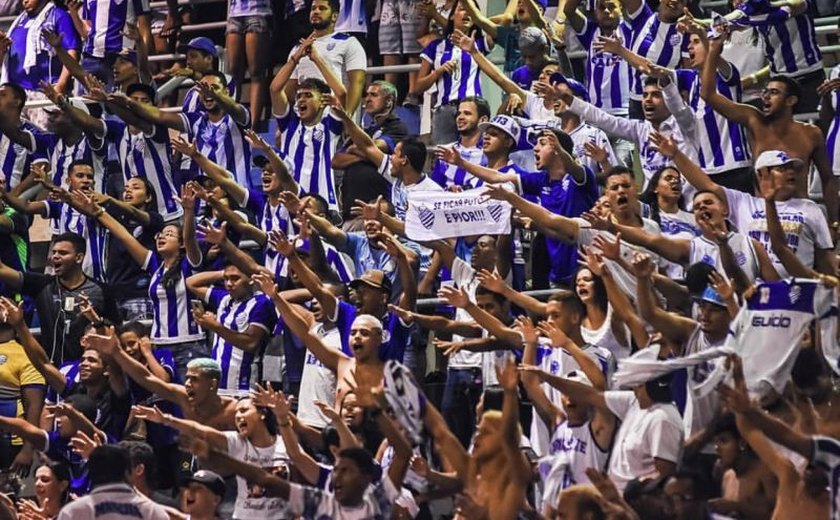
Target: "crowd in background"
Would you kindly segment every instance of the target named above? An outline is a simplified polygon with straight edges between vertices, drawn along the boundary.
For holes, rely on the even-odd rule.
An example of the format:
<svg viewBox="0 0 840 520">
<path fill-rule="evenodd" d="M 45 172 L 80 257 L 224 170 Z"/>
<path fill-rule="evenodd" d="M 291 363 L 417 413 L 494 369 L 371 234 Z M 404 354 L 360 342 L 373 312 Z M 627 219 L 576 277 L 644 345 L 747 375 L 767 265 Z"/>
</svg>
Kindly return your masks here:
<svg viewBox="0 0 840 520">
<path fill-rule="evenodd" d="M 829 0 L 745 0 L 712 9 L 680 0 L 511 1 L 497 15 L 472 0 L 229 0 L 224 15 L 212 3 L 135 0 L 0 0 L 0 13 L 13 19 L 0 42 L 0 519 L 365 519 L 404 518 L 617 520 L 840 519 L 840 367 L 837 234 L 840 227 L 840 65 L 832 66 L 836 6 Z M 224 19 L 224 35 L 194 29 Z M 502 93 L 501 106 L 491 106 L 489 86 Z"/>
</svg>

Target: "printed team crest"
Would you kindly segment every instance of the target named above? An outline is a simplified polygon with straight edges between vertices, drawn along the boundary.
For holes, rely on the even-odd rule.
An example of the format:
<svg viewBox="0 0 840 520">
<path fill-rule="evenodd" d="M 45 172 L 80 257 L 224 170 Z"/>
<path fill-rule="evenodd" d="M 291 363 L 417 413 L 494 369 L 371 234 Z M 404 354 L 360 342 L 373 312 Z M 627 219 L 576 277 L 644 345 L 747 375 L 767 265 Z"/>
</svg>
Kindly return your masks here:
<svg viewBox="0 0 840 520">
<path fill-rule="evenodd" d="M 745 253 L 742 251 L 740 251 L 736 253 L 736 259 L 739 266 L 741 266 L 745 265 L 747 260 L 746 257 Z"/>
<path fill-rule="evenodd" d="M 550 364 L 550 372 L 551 374 L 555 374 L 559 373 L 560 367 L 558 362 L 556 361 L 551 361 Z"/>
<path fill-rule="evenodd" d="M 795 304 L 801 296 L 801 286 L 797 285 L 793 285 L 789 293 L 789 299 L 791 304 Z"/>
<path fill-rule="evenodd" d="M 679 33 L 674 33 L 669 39 L 669 43 L 673 46 L 677 46 L 681 44 L 682 42 L 682 35 Z"/>
<path fill-rule="evenodd" d="M 503 206 L 500 204 L 493 204 L 488 206 L 488 211 L 490 215 L 494 221 L 499 222 L 501 217 L 504 210 Z"/>
<path fill-rule="evenodd" d="M 707 254 L 706 256 L 705 254 L 701 261 L 704 263 L 711 265 L 715 265 L 715 261 L 714 260 L 711 256 Z"/>
<path fill-rule="evenodd" d="M 424 206 L 421 206 L 418 212 L 420 217 L 420 221 L 423 226 L 427 229 L 431 229 L 434 224 L 435 220 L 435 213 Z"/>
<path fill-rule="evenodd" d="M 324 137 L 324 132 L 322 128 L 318 126 L 317 126 L 313 129 L 312 133 L 312 137 L 313 141 L 322 141 Z"/>
<path fill-rule="evenodd" d="M 327 46 L 327 51 L 332 51 L 334 50 L 336 45 L 334 42 L 329 42 Z"/>
</svg>

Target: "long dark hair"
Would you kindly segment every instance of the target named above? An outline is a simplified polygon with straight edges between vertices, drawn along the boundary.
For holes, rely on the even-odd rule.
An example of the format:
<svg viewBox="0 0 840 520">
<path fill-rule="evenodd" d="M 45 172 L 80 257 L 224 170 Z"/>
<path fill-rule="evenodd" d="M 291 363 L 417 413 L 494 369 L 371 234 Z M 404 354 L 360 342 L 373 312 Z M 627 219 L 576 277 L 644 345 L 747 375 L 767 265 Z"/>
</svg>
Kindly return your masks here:
<svg viewBox="0 0 840 520">
<path fill-rule="evenodd" d="M 447 23 L 444 29 L 444 39 L 448 39 L 450 35 L 454 32 L 454 15 L 458 7 L 461 0 L 456 0 L 454 3 L 447 16 Z M 475 39 L 476 43 L 481 38 L 483 38 L 483 32 L 473 19 L 473 24 L 469 36 Z"/>
<path fill-rule="evenodd" d="M 644 192 L 640 195 L 639 200 L 649 205 L 651 209 L 651 219 L 660 224 L 660 209 L 658 203 L 658 198 L 656 191 L 659 180 L 666 170 L 672 170 L 681 176 L 681 172 L 674 166 L 670 165 L 666 165 L 656 171 L 651 178 Z M 685 211 L 685 205 L 681 196 L 678 201 L 678 208 Z"/>
<path fill-rule="evenodd" d="M 153 186 L 147 178 L 139 176 L 135 176 L 128 180 L 133 180 L 135 179 L 141 181 L 144 186 L 146 193 L 149 198 L 148 202 L 144 203 L 143 209 L 147 210 L 151 208 L 157 210 L 157 204 L 156 193 Z"/>
<path fill-rule="evenodd" d="M 601 277 L 596 275 L 586 266 L 579 266 L 573 278 L 573 282 L 576 286 L 578 275 L 585 270 L 591 273 L 594 290 L 594 298 L 597 305 L 605 314 L 608 309 L 609 301 L 605 285 Z M 575 295 L 576 293 L 576 287 L 575 288 Z"/>
<path fill-rule="evenodd" d="M 263 407 L 256 405 L 252 398 L 249 396 L 245 396 L 238 398 L 237 403 L 248 399 L 261 416 L 262 421 L 271 436 L 275 437 L 279 434 L 279 430 L 275 413 L 271 408 Z"/>
<path fill-rule="evenodd" d="M 183 276 L 182 267 L 182 261 L 185 254 L 183 250 L 183 230 L 180 226 L 173 224 L 166 224 L 161 231 L 169 227 L 174 228 L 178 230 L 179 238 L 179 244 L 178 257 L 171 267 L 165 269 L 161 281 L 162 285 L 166 288 L 172 288 L 180 281 Z"/>
</svg>

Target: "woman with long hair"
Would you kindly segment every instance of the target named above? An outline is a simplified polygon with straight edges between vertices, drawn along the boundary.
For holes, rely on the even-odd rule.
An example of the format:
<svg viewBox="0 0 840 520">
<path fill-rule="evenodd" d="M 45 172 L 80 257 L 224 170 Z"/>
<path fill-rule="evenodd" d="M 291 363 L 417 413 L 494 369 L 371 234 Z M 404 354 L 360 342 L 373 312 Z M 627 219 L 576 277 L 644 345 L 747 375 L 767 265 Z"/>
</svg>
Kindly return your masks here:
<svg viewBox="0 0 840 520">
<path fill-rule="evenodd" d="M 665 166 L 654 173 L 646 189 L 640 197 L 640 201 L 650 206 L 650 218 L 659 223 L 662 234 L 674 238 L 691 239 L 700 235 L 700 231 L 695 222 L 694 215 L 685 210 L 682 191 L 683 181 L 681 174 L 674 166 Z M 663 259 L 662 261 L 667 275 L 672 278 L 682 278 L 685 274 L 682 266 Z"/>
<path fill-rule="evenodd" d="M 289 459 L 283 439 L 278 433 L 279 424 L 276 416 L 270 408 L 257 406 L 252 398 L 245 397 L 238 400 L 234 417 L 236 431 L 220 431 L 194 421 L 177 418 L 169 414 L 163 414 L 158 407 L 136 406 L 132 409 L 136 417 L 175 428 L 181 435 L 205 441 L 211 449 L 227 453 L 232 457 L 266 469 L 286 479 L 289 479 Z M 289 517 L 285 513 L 286 504 L 281 498 L 266 496 L 265 491 L 257 486 L 251 486 L 245 478 L 237 476 L 237 495 L 233 515 L 234 520 L 270 520 Z"/>
<path fill-rule="evenodd" d="M 88 211 L 124 245 L 129 256 L 149 274 L 148 295 L 152 303 L 152 328 L 151 341 L 154 346 L 166 346 L 172 353 L 176 366 L 176 374 L 179 380 L 184 381 L 188 362 L 192 359 L 209 355 L 205 334 L 195 321 L 190 308 L 190 300 L 185 280 L 198 269 L 202 261 L 202 255 L 195 233 L 195 192 L 185 185 L 181 193 L 181 203 L 184 209 L 184 219 L 183 228 L 171 223 L 166 225 L 155 236 L 155 250 L 146 247 L 128 230 L 113 217 L 93 202 Z"/>
<path fill-rule="evenodd" d="M 70 494 L 69 489 L 71 476 L 69 467 L 63 463 L 46 460 L 36 469 L 34 477 L 34 487 L 36 501 L 28 500 L 22 500 L 19 505 L 20 518 L 45 518 L 50 520 L 56 518 L 63 506 L 70 501 Z"/>
<path fill-rule="evenodd" d="M 585 306 L 586 314 L 581 326 L 581 334 L 586 343 L 596 345 L 610 351 L 616 360 L 624 359 L 631 354 L 631 339 L 629 330 L 619 315 L 613 312 L 613 307 L 609 301 L 606 287 L 602 277 L 595 275 L 587 266 L 581 266 L 575 276 L 575 292 Z"/>
</svg>

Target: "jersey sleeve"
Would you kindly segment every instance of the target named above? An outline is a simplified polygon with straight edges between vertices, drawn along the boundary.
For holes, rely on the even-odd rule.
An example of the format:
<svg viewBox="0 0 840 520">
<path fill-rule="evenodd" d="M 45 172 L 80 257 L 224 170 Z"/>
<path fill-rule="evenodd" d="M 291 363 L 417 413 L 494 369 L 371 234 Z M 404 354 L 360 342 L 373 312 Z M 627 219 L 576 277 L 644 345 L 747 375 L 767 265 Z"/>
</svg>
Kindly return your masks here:
<svg viewBox="0 0 840 520">
<path fill-rule="evenodd" d="M 680 460 L 684 435 L 682 422 L 670 420 L 664 410 L 657 410 L 657 420 L 652 422 L 646 436 L 649 440 L 652 448 L 651 452 L 653 457 L 676 463 Z"/>
<path fill-rule="evenodd" d="M 29 360 L 23 352 L 21 352 L 20 368 L 19 381 L 21 387 L 37 385 L 42 386 L 46 384 L 46 382 L 43 376 Z"/>
<path fill-rule="evenodd" d="M 466 261 L 456 257 L 453 262 L 451 270 L 451 276 L 454 283 L 459 287 L 463 287 L 471 282 L 475 275 L 475 270 Z"/>
<path fill-rule="evenodd" d="M 439 40 L 435 40 L 429 44 L 421 51 L 420 58 L 426 61 L 434 67 L 436 48 Z"/>
<path fill-rule="evenodd" d="M 249 324 L 257 326 L 269 333 L 273 330 L 277 319 L 277 314 L 274 305 L 267 297 L 258 294 L 256 303 L 248 316 Z"/>
<path fill-rule="evenodd" d="M 214 287 L 212 287 L 207 291 L 206 296 L 206 302 L 211 308 L 218 309 L 221 302 L 224 297 L 228 295 L 228 291 Z"/>
<path fill-rule="evenodd" d="M 539 196 L 542 192 L 543 187 L 545 187 L 547 183 L 547 175 L 543 172 L 533 172 L 535 173 L 526 172 L 519 174 L 519 184 L 523 195 Z"/>
<path fill-rule="evenodd" d="M 629 411 L 635 399 L 633 392 L 623 391 L 604 391 L 604 397 L 607 406 L 611 412 L 619 418 L 623 420 Z"/>
<path fill-rule="evenodd" d="M 195 112 L 191 112 L 181 113 L 180 115 L 182 122 L 182 129 L 189 139 L 195 139 L 196 136 L 193 130 L 193 126 L 202 116 L 202 112 L 197 111 Z"/>
<path fill-rule="evenodd" d="M 833 249 L 834 244 L 828 223 L 821 210 L 814 204 L 809 204 L 808 209 L 811 216 L 809 220 L 814 224 L 811 230 L 813 234 L 814 246 L 817 249 Z"/>
<path fill-rule="evenodd" d="M 292 483 L 290 485 L 288 506 L 291 513 L 306 518 L 329 518 L 329 516 L 319 516 L 318 511 L 325 509 L 329 511 L 333 509 L 331 506 L 333 500 L 332 495 L 310 487 Z"/>
<path fill-rule="evenodd" d="M 592 43 L 595 34 L 597 29 L 597 25 L 588 18 L 584 16 L 584 23 L 581 31 L 574 31 L 584 49 L 589 49 Z"/>
<path fill-rule="evenodd" d="M 62 46 L 67 50 L 79 50 L 81 47 L 81 41 L 70 17 L 65 10 L 55 9 L 53 11 L 55 18 L 53 30 L 62 37 Z"/>
</svg>

